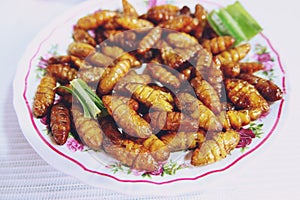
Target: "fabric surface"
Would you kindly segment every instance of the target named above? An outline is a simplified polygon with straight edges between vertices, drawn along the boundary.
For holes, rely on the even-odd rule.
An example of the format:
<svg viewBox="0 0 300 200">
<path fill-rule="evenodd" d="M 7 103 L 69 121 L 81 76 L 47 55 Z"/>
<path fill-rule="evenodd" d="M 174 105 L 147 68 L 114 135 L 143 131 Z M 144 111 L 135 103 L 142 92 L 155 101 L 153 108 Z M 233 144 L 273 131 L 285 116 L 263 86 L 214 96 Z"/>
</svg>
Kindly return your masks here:
<svg viewBox="0 0 300 200">
<path fill-rule="evenodd" d="M 299 14 L 292 0 L 285 1 L 289 7 L 282 15 L 281 2 L 273 2 L 275 5 L 269 5 L 269 1 L 264 0 L 246 1 L 240 1 L 246 5 L 265 27 L 267 35 L 271 35 L 273 43 L 281 55 L 288 72 L 288 88 L 292 87 L 293 98 L 287 96 L 288 109 L 284 112 L 284 116 L 272 137 L 259 149 L 249 156 L 243 159 L 236 165 L 224 172 L 213 175 L 206 184 L 205 191 L 199 184 L 199 192 L 191 193 L 173 197 L 153 196 L 130 196 L 115 192 L 113 187 L 109 190 L 90 186 L 57 170 L 42 159 L 31 146 L 21 132 L 13 105 L 13 92 L 12 84 L 18 61 L 29 42 L 33 39 L 37 32 L 54 18 L 73 6 L 81 2 L 80 0 L 28 0 L 24 1 L 18 0 L 3 0 L 0 4 L 0 22 L 1 26 L 0 37 L 1 41 L 0 52 L 1 69 L 0 76 L 1 83 L 0 88 L 1 93 L 0 98 L 0 199 L 113 199 L 118 200 L 141 199 L 229 199 L 298 199 L 300 194 L 299 185 L 300 175 L 299 166 L 300 155 L 298 150 L 300 137 L 298 129 L 296 125 L 300 117 L 299 93 L 295 92 L 297 90 L 299 69 L 297 65 L 296 49 L 289 46 L 295 41 L 292 37 L 283 37 L 286 32 L 278 29 L 278 24 L 282 25 L 290 20 L 299 19 Z M 299 30 L 293 30 L 293 35 L 300 35 Z M 290 21 L 291 25 L 298 22 Z M 281 13 L 279 16 L 271 13 Z M 290 24 L 284 27 L 291 28 Z M 169 194 L 173 191 L 164 191 Z"/>
</svg>

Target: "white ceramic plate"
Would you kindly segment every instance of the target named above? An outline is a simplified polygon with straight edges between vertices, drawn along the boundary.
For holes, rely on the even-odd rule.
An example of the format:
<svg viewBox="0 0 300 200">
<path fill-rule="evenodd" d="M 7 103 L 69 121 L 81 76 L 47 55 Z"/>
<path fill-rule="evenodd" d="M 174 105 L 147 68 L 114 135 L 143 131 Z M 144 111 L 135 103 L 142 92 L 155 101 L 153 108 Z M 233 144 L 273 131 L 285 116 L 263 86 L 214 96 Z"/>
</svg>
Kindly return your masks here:
<svg viewBox="0 0 300 200">
<path fill-rule="evenodd" d="M 159 175 L 143 176 L 139 173 L 134 172 L 123 166 L 118 165 L 115 161 L 102 153 L 98 153 L 88 150 L 69 141 L 69 145 L 57 146 L 51 139 L 50 135 L 47 134 L 46 127 L 39 119 L 34 119 L 31 111 L 33 99 L 39 81 L 37 69 L 41 58 L 46 56 L 50 51 L 55 51 L 60 55 L 66 54 L 66 49 L 68 45 L 72 40 L 71 34 L 73 26 L 80 17 L 93 12 L 99 9 L 109 9 L 113 10 L 121 8 L 121 0 L 117 2 L 103 1 L 89 1 L 82 3 L 58 18 L 39 33 L 29 46 L 20 61 L 14 84 L 14 104 L 21 128 L 25 136 L 34 149 L 49 163 L 59 170 L 65 173 L 78 178 L 88 184 L 96 186 L 115 190 L 119 192 L 130 194 L 159 194 L 174 195 L 194 191 L 199 191 L 199 187 L 213 174 L 225 171 L 261 146 L 272 134 L 276 127 L 281 116 L 281 112 L 283 108 L 284 100 L 279 101 L 271 105 L 271 110 L 269 115 L 256 121 L 254 127 L 263 123 L 262 130 L 263 133 L 260 138 L 254 138 L 251 144 L 243 151 L 236 149 L 226 158 L 216 163 L 202 167 L 190 167 L 186 166 L 187 161 L 183 159 L 182 152 L 172 154 L 170 159 L 164 169 L 164 175 Z M 250 41 L 252 48 L 246 60 L 255 60 L 260 59 L 265 65 L 269 67 L 265 72 L 259 75 L 270 78 L 285 91 L 285 73 L 280 61 L 280 57 L 268 39 L 264 34 L 260 34 Z M 206 9 L 210 10 L 220 7 L 218 3 L 207 1 L 186 2 L 182 1 L 135 1 L 134 5 L 140 13 L 144 13 L 151 3 L 171 3 L 180 6 L 186 4 L 192 8 L 195 4 L 200 2 Z M 165 193 L 163 191 L 173 191 Z"/>
</svg>

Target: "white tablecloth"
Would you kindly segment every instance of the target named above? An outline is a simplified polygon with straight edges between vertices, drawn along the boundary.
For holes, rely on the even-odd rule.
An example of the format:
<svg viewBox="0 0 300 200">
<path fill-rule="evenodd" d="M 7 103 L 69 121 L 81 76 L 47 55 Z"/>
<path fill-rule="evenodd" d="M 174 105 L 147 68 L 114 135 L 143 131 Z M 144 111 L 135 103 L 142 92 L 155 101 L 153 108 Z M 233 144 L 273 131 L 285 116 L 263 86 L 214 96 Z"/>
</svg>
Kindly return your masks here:
<svg viewBox="0 0 300 200">
<path fill-rule="evenodd" d="M 18 124 L 12 101 L 13 97 L 12 84 L 18 61 L 30 41 L 35 37 L 36 33 L 54 18 L 73 6 L 81 2 L 80 0 L 1 0 L 0 5 L 0 45 L 0 77 L 1 82 L 0 87 L 1 94 L 0 99 L 0 199 L 129 199 L 160 199 L 159 197 L 149 196 L 140 197 L 121 194 L 113 191 L 89 186 L 70 176 L 64 174 L 46 163 L 33 149 L 22 134 Z M 199 184 L 199 192 L 171 198 L 170 199 L 263 199 L 300 199 L 300 158 L 299 147 L 300 135 L 298 127 L 300 121 L 299 76 L 300 71 L 299 61 L 300 57 L 299 50 L 299 23 L 300 15 L 299 7 L 295 0 L 276 1 L 262 0 L 240 0 L 244 5 L 264 27 L 264 32 L 270 39 L 275 48 L 279 51 L 282 61 L 287 73 L 287 81 L 288 95 L 285 102 L 285 109 L 278 127 L 270 139 L 260 148 L 252 154 L 241 160 L 238 164 L 226 171 L 213 176 L 218 177 L 204 189 Z"/>
</svg>

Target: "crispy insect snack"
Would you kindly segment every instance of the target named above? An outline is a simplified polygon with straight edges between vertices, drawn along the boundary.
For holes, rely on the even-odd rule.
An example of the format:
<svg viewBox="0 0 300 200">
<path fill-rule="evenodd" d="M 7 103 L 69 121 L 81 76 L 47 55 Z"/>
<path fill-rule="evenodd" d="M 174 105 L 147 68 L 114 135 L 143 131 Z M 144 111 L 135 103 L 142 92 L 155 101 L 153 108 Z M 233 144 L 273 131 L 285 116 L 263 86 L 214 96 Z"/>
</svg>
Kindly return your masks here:
<svg viewBox="0 0 300 200">
<path fill-rule="evenodd" d="M 46 76 L 41 79 L 41 80 L 36 91 L 33 104 L 33 113 L 35 117 L 39 118 L 45 116 L 50 108 L 51 105 L 53 104 L 55 96 L 55 91 L 56 83 L 57 83 L 55 78 L 50 76 Z"/>
<path fill-rule="evenodd" d="M 225 132 L 220 132 L 216 134 L 210 139 L 208 139 L 201 144 L 200 147 L 195 150 L 194 151 L 191 160 L 191 164 L 196 166 L 200 166 L 209 164 L 220 160 L 226 157 L 237 145 L 239 141 L 240 137 L 240 136 L 237 131 L 231 130 L 229 130 Z"/>
<path fill-rule="evenodd" d="M 239 143 L 241 131 L 248 128 L 252 130 L 252 123 L 268 114 L 271 105 L 283 98 L 284 91 L 272 81 L 264 78 L 266 67 L 263 63 L 254 62 L 248 54 L 251 48 L 250 43 L 236 44 L 236 38 L 229 35 L 219 36 L 210 25 L 208 10 L 199 3 L 192 7 L 167 4 L 153 6 L 143 13 L 138 13 L 133 3 L 129 0 L 120 0 L 122 6 L 120 10 L 98 10 L 85 16 L 81 16 L 74 25 L 70 33 L 71 40 L 64 55 L 55 55 L 48 59 L 42 57 L 39 63 L 45 75 L 40 81 L 33 102 L 32 109 L 34 117 L 46 122 L 51 138 L 58 145 L 64 145 L 69 135 L 101 155 L 105 154 L 133 170 L 143 171 L 144 175 L 167 173 L 169 161 L 178 155 L 185 160 L 190 159 L 191 165 L 202 166 L 224 159 L 234 148 L 241 148 L 243 140 Z"/>
<path fill-rule="evenodd" d="M 171 131 L 164 134 L 160 137 L 161 139 L 167 146 L 171 152 L 182 151 L 182 150 L 193 149 L 202 144 L 205 140 L 205 131 L 201 130 L 193 132 L 173 132 Z"/>
<path fill-rule="evenodd" d="M 248 53 L 250 50 L 251 49 L 250 44 L 247 43 L 228 50 L 224 51 L 221 53 L 215 56 L 220 60 L 222 64 L 230 62 L 238 62 L 244 58 L 245 58 Z"/>
<path fill-rule="evenodd" d="M 49 65 L 46 70 L 47 70 L 47 72 L 50 76 L 55 77 L 58 82 L 63 83 L 69 83 L 69 82 L 77 77 L 77 70 L 73 68 L 72 69 L 69 65 L 57 64 L 51 64 L 53 65 Z"/>
<path fill-rule="evenodd" d="M 127 90 L 135 99 L 144 104 L 148 107 L 151 108 L 158 110 L 169 112 L 173 111 L 173 106 L 168 102 L 166 98 L 161 92 L 162 91 L 156 90 L 154 89 L 149 86 L 143 84 L 133 83 L 129 83 L 125 85 L 125 90 Z"/>
<path fill-rule="evenodd" d="M 129 139 L 125 139 L 119 131 L 117 126 L 112 119 L 105 118 L 100 121 L 100 125 L 105 135 L 103 145 L 104 150 L 110 155 L 124 164 L 128 166 L 132 167 L 137 170 L 154 171 L 158 169 L 158 163 L 154 158 L 149 150 L 141 144 L 139 144 Z"/>
<path fill-rule="evenodd" d="M 272 102 L 282 99 L 283 92 L 282 91 L 278 86 L 271 81 L 251 74 L 240 74 L 238 78 L 239 78 L 246 81 L 254 86 L 265 99 Z"/>
<path fill-rule="evenodd" d="M 100 95 L 102 95 L 110 93 L 119 80 L 120 80 L 127 74 L 131 67 L 130 61 L 126 59 L 127 60 L 122 60 L 118 62 L 113 66 L 111 68 L 107 67 L 104 72 L 100 80 L 98 85 L 97 92 Z"/>
<path fill-rule="evenodd" d="M 102 100 L 109 113 L 114 119 L 116 122 L 125 132 L 134 137 L 143 138 L 147 138 L 151 136 L 152 134 L 152 130 L 149 123 L 144 120 L 141 116 L 126 103 L 125 103 L 120 99 L 116 96 L 111 96 L 107 95 L 102 97 Z"/>
<path fill-rule="evenodd" d="M 198 125 L 198 119 L 195 119 L 191 118 L 180 112 L 166 112 L 160 111 L 162 112 L 153 112 L 149 113 L 143 117 L 151 124 L 152 128 L 153 127 L 154 131 L 160 130 L 171 131 L 194 131 L 198 130 L 199 126 Z"/>
<path fill-rule="evenodd" d="M 101 148 L 102 143 L 103 139 L 103 132 L 98 123 L 96 120 L 89 118 L 85 118 L 80 108 L 76 106 L 72 106 L 72 113 L 74 125 L 79 136 L 83 143 L 94 150 L 100 150 Z"/>
<path fill-rule="evenodd" d="M 61 145 L 65 144 L 70 132 L 71 128 L 70 112 L 68 108 L 62 103 L 56 103 L 58 104 L 53 105 L 50 112 L 50 127 L 51 133 L 56 144 Z"/>
<path fill-rule="evenodd" d="M 219 36 L 221 37 L 216 37 L 210 40 L 205 40 L 202 42 L 202 46 L 206 49 L 213 54 L 218 54 L 231 48 L 235 41 L 235 39 L 233 37 L 229 36 Z"/>
</svg>

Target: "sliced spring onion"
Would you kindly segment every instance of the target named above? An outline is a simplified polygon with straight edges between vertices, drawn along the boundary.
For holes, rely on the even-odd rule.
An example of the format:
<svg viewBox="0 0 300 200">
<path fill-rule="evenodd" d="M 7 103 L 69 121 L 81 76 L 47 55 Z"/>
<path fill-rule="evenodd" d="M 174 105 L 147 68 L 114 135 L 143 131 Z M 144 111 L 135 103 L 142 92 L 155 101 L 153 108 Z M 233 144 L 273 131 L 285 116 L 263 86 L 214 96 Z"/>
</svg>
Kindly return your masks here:
<svg viewBox="0 0 300 200">
<path fill-rule="evenodd" d="M 76 97 L 82 106 L 83 108 L 84 113 L 84 117 L 97 119 L 99 117 L 107 114 L 107 111 L 101 100 L 90 88 L 83 80 L 79 79 L 75 79 L 70 82 L 71 87 L 73 88 L 64 87 L 66 86 L 58 86 L 66 90 Z"/>
<path fill-rule="evenodd" d="M 238 1 L 233 4 L 227 6 L 227 7 L 216 10 L 214 10 L 208 14 L 208 21 L 211 26 L 216 32 L 218 35 L 222 36 L 226 35 L 230 35 L 236 39 L 235 45 L 245 41 L 248 41 L 260 32 L 263 31 L 261 27 L 256 21 L 245 9 Z"/>
</svg>

